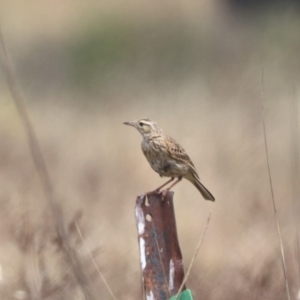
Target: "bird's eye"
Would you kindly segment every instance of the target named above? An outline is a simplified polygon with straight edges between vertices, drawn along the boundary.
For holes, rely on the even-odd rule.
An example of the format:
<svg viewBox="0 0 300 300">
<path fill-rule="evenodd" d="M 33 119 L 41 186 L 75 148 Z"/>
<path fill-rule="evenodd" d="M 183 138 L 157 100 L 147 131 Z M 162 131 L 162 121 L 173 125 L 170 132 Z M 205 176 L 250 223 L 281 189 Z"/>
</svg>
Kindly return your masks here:
<svg viewBox="0 0 300 300">
<path fill-rule="evenodd" d="M 141 122 L 139 122 L 139 126 L 143 127 L 141 126 L 145 125 Z"/>
</svg>

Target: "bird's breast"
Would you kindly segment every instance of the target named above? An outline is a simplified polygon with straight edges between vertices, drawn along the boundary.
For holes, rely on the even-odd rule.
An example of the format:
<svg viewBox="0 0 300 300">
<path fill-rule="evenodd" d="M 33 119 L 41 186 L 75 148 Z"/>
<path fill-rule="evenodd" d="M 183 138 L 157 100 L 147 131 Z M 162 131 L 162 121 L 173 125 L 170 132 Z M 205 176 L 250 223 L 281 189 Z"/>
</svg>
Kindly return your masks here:
<svg viewBox="0 0 300 300">
<path fill-rule="evenodd" d="M 184 176 L 188 170 L 189 166 L 179 161 L 175 160 L 171 158 L 164 143 L 156 139 L 155 141 L 142 141 L 142 150 L 149 163 L 154 170 L 162 176 L 169 177 L 173 177 Z"/>
</svg>

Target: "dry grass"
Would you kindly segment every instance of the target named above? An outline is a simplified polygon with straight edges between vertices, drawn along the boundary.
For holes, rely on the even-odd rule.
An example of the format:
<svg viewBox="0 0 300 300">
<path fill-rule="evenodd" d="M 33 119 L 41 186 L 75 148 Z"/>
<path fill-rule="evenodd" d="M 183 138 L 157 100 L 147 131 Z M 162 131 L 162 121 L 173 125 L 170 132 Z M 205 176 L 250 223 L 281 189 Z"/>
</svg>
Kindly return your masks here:
<svg viewBox="0 0 300 300">
<path fill-rule="evenodd" d="M 140 136 L 122 125 L 123 121 L 149 116 L 157 120 L 168 133 L 176 138 L 186 149 L 192 158 L 203 181 L 216 197 L 216 203 L 205 202 L 187 181 L 175 187 L 175 201 L 178 230 L 185 266 L 189 265 L 209 211 L 213 207 L 213 219 L 187 283 L 192 290 L 195 299 L 266 299 L 278 300 L 286 297 L 281 258 L 274 222 L 261 126 L 260 97 L 260 75 L 262 63 L 265 71 L 265 113 L 271 170 L 286 259 L 291 298 L 295 299 L 299 289 L 297 241 L 297 220 L 293 217 L 298 208 L 295 181 L 297 154 L 290 154 L 297 148 L 294 128 L 291 135 L 291 104 L 297 96 L 299 72 L 299 21 L 291 15 L 264 17 L 257 26 L 236 20 L 242 26 L 233 26 L 224 12 L 222 21 L 212 18 L 206 29 L 198 28 L 197 18 L 189 19 L 191 8 L 182 14 L 180 27 L 184 24 L 179 41 L 169 32 L 175 19 L 157 20 L 150 12 L 145 22 L 134 10 L 135 25 L 124 25 L 130 38 L 122 36 L 123 46 L 136 52 L 127 51 L 130 62 L 112 47 L 113 53 L 120 64 L 106 65 L 107 71 L 104 76 L 99 69 L 79 87 L 74 85 L 74 78 L 80 78 L 80 65 L 70 59 L 78 49 L 86 49 L 87 42 L 82 40 L 96 23 L 91 16 L 93 5 L 89 3 L 81 13 L 79 5 L 72 11 L 66 3 L 64 13 L 49 15 L 44 23 L 28 7 L 24 12 L 17 10 L 18 20 L 33 21 L 17 23 L 13 18 L 16 4 L 5 4 L 6 14 L 2 23 L 33 122 L 63 214 L 63 220 L 72 248 L 79 258 L 89 285 L 90 293 L 97 299 L 109 299 L 110 295 L 90 259 L 86 247 L 90 250 L 97 265 L 104 275 L 117 299 L 141 299 L 141 293 L 138 248 L 134 218 L 135 196 L 160 184 L 161 180 L 148 166 L 139 148 Z M 0 299 L 82 299 L 57 239 L 54 226 L 28 147 L 24 130 L 14 107 L 2 74 L 0 77 L 0 207 Z M 179 52 L 171 51 L 182 39 L 185 44 Z M 82 242 L 75 227 L 79 224 L 86 246 Z M 96 34 L 111 47 L 112 43 L 96 30 Z M 296 91 L 293 100 L 290 95 L 292 84 Z M 124 20 L 131 16 L 128 8 Z M 110 15 L 114 15 L 114 9 L 108 9 Z M 118 10 L 118 23 L 122 14 Z M 172 42 L 167 43 L 171 34 Z"/>
</svg>

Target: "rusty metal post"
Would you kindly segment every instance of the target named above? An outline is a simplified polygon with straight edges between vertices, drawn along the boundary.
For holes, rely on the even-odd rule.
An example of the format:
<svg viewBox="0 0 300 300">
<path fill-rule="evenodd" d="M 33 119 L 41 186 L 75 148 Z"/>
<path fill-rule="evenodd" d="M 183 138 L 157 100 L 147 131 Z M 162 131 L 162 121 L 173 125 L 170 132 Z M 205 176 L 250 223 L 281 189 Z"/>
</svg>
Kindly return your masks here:
<svg viewBox="0 0 300 300">
<path fill-rule="evenodd" d="M 177 294 L 184 277 L 184 273 L 181 252 L 177 236 L 176 223 L 173 204 L 173 192 L 168 192 L 165 197 L 158 193 L 150 193 L 146 195 L 137 196 L 135 211 L 140 253 L 140 257 L 143 281 L 144 298 L 154 300 L 166 300 Z M 183 290 L 186 290 L 184 285 Z"/>
</svg>

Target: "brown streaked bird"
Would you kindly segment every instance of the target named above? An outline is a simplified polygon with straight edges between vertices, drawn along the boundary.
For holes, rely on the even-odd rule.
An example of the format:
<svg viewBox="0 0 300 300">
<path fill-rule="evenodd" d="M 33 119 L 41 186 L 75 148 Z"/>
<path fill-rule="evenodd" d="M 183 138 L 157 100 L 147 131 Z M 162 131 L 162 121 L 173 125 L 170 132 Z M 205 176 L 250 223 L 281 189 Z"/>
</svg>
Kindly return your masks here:
<svg viewBox="0 0 300 300">
<path fill-rule="evenodd" d="M 144 154 L 153 169 L 162 177 L 171 177 L 171 179 L 155 190 L 158 191 L 177 178 L 177 180 L 168 187 L 165 192 L 169 191 L 170 189 L 184 178 L 190 181 L 200 192 L 206 200 L 214 201 L 215 199 L 212 195 L 201 182 L 194 165 L 190 158 L 182 147 L 171 137 L 165 134 L 156 122 L 148 118 L 147 118 L 136 121 L 124 122 L 125 125 L 129 125 L 134 127 L 142 134 L 143 138 L 141 146 Z"/>
</svg>

